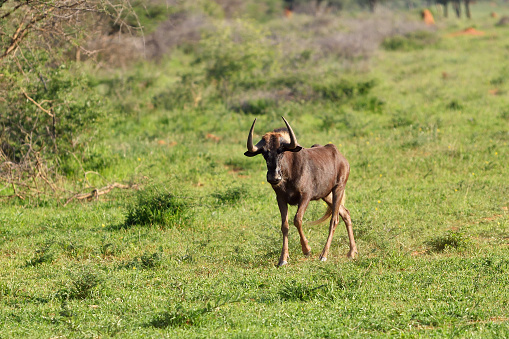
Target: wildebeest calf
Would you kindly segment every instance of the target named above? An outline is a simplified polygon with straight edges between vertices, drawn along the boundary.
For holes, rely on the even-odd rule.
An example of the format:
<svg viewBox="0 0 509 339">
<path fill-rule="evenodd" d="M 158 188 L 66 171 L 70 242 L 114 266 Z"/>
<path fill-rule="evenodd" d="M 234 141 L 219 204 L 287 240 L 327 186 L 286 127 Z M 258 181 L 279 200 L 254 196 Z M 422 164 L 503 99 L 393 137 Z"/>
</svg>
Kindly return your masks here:
<svg viewBox="0 0 509 339">
<path fill-rule="evenodd" d="M 288 256 L 288 205 L 298 205 L 298 209 L 294 219 L 294 223 L 299 233 L 303 254 L 308 255 L 312 252 L 302 229 L 302 219 L 310 201 L 321 199 L 327 203 L 328 209 L 324 216 L 313 224 L 325 221 L 331 216 L 328 238 L 320 256 L 320 261 L 325 261 L 330 247 L 335 229 L 341 217 L 345 223 L 349 239 L 350 249 L 347 256 L 353 259 L 357 252 L 349 210 L 344 207 L 345 197 L 345 188 L 349 175 L 350 168 L 347 160 L 334 145 L 330 144 L 324 146 L 314 145 L 310 148 L 304 148 L 299 145 L 292 129 L 284 117 L 283 118 L 287 128 L 281 128 L 265 134 L 257 144 L 253 145 L 253 133 L 256 120 L 255 118 L 248 136 L 246 156 L 252 157 L 262 153 L 267 165 L 267 180 L 275 191 L 282 221 L 283 246 L 278 265 L 281 266 L 287 264 Z"/>
</svg>

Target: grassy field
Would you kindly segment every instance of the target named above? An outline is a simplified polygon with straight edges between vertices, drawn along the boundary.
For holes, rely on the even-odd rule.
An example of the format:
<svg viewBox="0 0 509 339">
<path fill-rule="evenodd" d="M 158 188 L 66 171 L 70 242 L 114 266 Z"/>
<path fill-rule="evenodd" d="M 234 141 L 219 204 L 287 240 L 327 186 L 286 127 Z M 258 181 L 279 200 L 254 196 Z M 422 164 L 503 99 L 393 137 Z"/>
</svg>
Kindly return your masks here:
<svg viewBox="0 0 509 339">
<path fill-rule="evenodd" d="M 302 73 L 282 74 L 256 64 L 246 71 L 255 74 L 223 83 L 224 89 L 211 89 L 210 85 L 223 81 L 211 72 L 219 67 L 198 63 L 188 54 L 177 52 L 157 63 L 142 62 L 125 71 L 96 74 L 95 91 L 116 101 L 116 108 L 108 114 L 100 130 L 104 138 L 88 147 L 88 174 L 74 178 L 84 191 L 116 182 L 139 184 L 139 190 L 115 190 L 91 202 L 70 201 L 67 205 L 44 202 L 4 204 L 0 211 L 0 338 L 30 337 L 45 338 L 70 337 L 321 337 L 509 337 L 509 32 L 507 27 L 496 27 L 488 6 L 473 5 L 473 20 L 439 19 L 436 31 L 389 40 L 370 57 L 347 63 L 329 55 L 326 59 L 295 61 Z M 342 223 L 335 234 L 327 262 L 317 260 L 326 239 L 328 224 L 303 227 L 312 249 L 311 257 L 302 257 L 297 231 L 290 227 L 290 264 L 276 268 L 281 246 L 279 213 L 272 188 L 265 181 L 266 168 L 262 157 L 247 158 L 243 154 L 250 125 L 256 116 L 258 136 L 282 125 L 281 114 L 287 118 L 303 147 L 334 142 L 351 163 L 346 204 L 351 213 L 359 254 L 355 261 L 347 260 L 348 240 Z M 315 220 L 326 210 L 323 202 L 311 203 L 304 220 Z M 479 36 L 451 36 L 472 25 L 486 34 Z M 256 47 L 256 60 L 273 57 L 271 48 Z M 268 96 L 279 87 L 292 89 L 292 95 Z M 262 84 L 263 74 L 256 73 L 262 67 L 272 80 Z M 500 15 L 509 13 L 508 7 L 496 8 Z M 272 22 L 270 28 L 277 30 L 282 23 Z M 195 77 L 189 86 L 184 74 Z M 295 16 L 297 22 L 311 19 Z"/>
</svg>

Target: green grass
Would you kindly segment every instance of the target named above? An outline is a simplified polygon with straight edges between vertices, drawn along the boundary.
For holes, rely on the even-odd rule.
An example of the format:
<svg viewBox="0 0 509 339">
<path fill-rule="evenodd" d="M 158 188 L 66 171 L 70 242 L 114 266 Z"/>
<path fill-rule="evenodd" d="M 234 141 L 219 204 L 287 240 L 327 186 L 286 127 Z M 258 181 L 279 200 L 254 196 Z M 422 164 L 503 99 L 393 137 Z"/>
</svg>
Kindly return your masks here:
<svg viewBox="0 0 509 339">
<path fill-rule="evenodd" d="M 130 93 L 109 125 L 104 126 L 105 138 L 87 150 L 97 158 L 90 166 L 101 175 L 88 175 L 89 184 L 100 187 L 108 182 L 139 182 L 142 191 L 113 191 L 96 201 L 62 205 L 3 204 L 0 213 L 0 337 L 289 337 L 468 337 L 501 338 L 509 336 L 509 165 L 509 100 L 505 94 L 491 94 L 489 90 L 509 91 L 506 79 L 509 40 L 506 29 L 496 28 L 487 16 L 476 18 L 472 21 L 486 36 L 449 38 L 448 33 L 462 28 L 463 20 L 439 29 L 433 44 L 400 50 L 380 50 L 369 60 L 369 71 L 342 68 L 357 85 L 374 79 L 368 94 L 341 101 L 312 97 L 269 104 L 258 118 L 257 135 L 282 125 L 280 114 L 288 118 L 302 146 L 334 142 L 351 162 L 351 173 L 347 189 L 347 206 L 351 213 L 359 254 L 358 260 L 347 260 L 348 242 L 343 225 L 336 232 L 327 262 L 319 262 L 318 256 L 326 239 L 328 224 L 303 228 L 313 250 L 310 258 L 302 257 L 297 232 L 290 230 L 290 259 L 287 267 L 275 268 L 281 248 L 279 213 L 273 191 L 266 182 L 263 158 L 244 158 L 245 142 L 254 115 L 231 109 L 209 88 L 204 87 L 202 105 L 153 105 L 179 83 L 179 75 L 195 67 L 188 57 L 178 54 L 155 65 L 145 63 L 128 72 L 154 80 L 146 88 L 133 90 L 110 75 L 103 75 L 119 93 Z M 304 218 L 310 222 L 326 210 L 323 202 L 311 204 Z M 316 72 L 338 67 L 329 60 L 327 65 L 316 65 Z M 108 82 L 103 80 L 101 90 L 108 90 Z"/>
</svg>

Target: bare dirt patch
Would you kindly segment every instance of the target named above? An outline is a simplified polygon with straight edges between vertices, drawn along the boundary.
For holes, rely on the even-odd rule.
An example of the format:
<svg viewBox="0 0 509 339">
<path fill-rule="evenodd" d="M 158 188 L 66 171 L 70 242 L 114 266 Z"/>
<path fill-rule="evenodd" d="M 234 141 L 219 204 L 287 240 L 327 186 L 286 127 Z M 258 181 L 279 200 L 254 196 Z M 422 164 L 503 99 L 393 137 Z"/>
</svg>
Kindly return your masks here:
<svg viewBox="0 0 509 339">
<path fill-rule="evenodd" d="M 474 29 L 476 28 L 470 27 L 461 31 L 455 32 L 448 35 L 452 37 L 461 36 L 481 36 L 485 35 L 485 32 Z"/>
</svg>

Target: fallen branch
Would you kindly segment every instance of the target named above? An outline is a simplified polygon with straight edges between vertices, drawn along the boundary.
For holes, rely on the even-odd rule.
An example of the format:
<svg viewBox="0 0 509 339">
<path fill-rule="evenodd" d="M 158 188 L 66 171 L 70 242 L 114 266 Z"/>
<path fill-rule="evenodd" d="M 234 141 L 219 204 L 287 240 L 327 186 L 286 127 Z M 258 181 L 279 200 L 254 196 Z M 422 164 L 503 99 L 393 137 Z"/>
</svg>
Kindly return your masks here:
<svg viewBox="0 0 509 339">
<path fill-rule="evenodd" d="M 116 183 L 114 183 L 109 185 L 102 188 L 97 189 L 97 188 L 93 189 L 90 193 L 86 193 L 76 194 L 67 200 L 67 202 L 63 205 L 65 206 L 66 205 L 73 200 L 83 200 L 92 201 L 93 199 L 97 199 L 102 195 L 106 194 L 113 190 L 114 188 L 127 189 L 136 189 L 139 187 L 135 184 L 131 185 L 127 185 Z"/>
<path fill-rule="evenodd" d="M 29 96 L 28 95 L 24 90 L 23 92 L 24 96 L 33 103 L 40 109 L 47 114 L 52 117 L 54 117 L 54 114 L 49 110 L 43 108 L 42 106 Z M 48 102 L 47 100 L 44 101 Z"/>
</svg>

